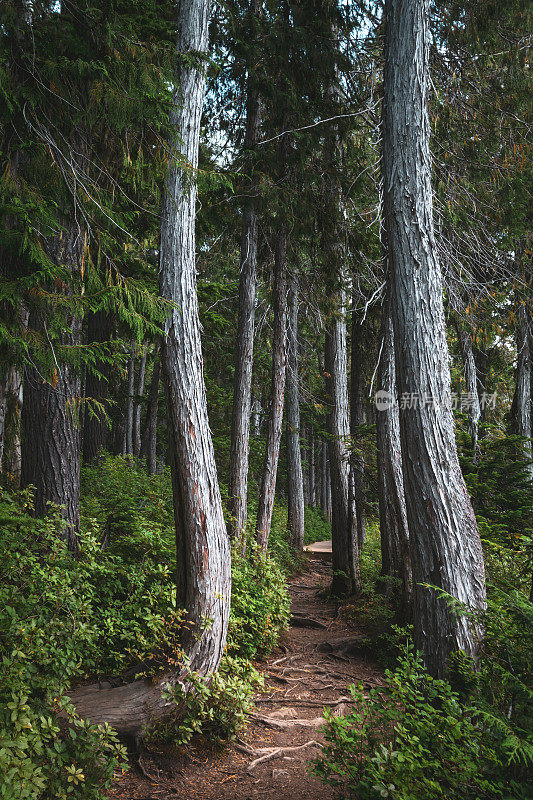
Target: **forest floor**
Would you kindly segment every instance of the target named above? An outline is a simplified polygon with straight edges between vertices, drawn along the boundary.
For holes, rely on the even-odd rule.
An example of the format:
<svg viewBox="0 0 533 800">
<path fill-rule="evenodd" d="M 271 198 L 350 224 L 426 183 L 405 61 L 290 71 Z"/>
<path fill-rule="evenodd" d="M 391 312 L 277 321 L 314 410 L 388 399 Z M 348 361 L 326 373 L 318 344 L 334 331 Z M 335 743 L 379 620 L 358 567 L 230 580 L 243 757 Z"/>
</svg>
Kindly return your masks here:
<svg viewBox="0 0 533 800">
<path fill-rule="evenodd" d="M 321 594 L 331 581 L 331 563 L 311 558 L 305 570 L 289 582 L 292 618 L 289 630 L 267 661 L 254 664 L 264 674 L 265 690 L 255 698 L 256 708 L 241 739 L 224 749 L 202 739 L 184 748 L 163 747 L 143 752 L 140 767 L 136 766 L 119 778 L 111 796 L 114 800 L 296 800 L 332 800 L 334 792 L 308 771 L 308 761 L 316 756 L 324 739 L 321 730 L 323 707 L 328 704 L 336 714 L 345 713 L 351 706 L 347 685 L 363 683 L 366 689 L 382 684 L 383 670 L 365 655 L 356 654 L 360 634 L 339 615 L 336 605 L 322 599 Z"/>
</svg>

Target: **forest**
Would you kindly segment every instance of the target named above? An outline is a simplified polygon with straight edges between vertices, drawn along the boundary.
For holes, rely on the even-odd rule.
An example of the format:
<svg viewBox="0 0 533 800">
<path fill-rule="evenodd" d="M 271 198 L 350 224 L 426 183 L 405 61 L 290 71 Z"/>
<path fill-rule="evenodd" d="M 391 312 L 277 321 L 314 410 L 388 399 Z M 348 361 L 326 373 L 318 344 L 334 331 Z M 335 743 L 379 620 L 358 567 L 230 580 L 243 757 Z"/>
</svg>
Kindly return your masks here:
<svg viewBox="0 0 533 800">
<path fill-rule="evenodd" d="M 532 5 L 526 0 L 2 0 L 0 6 L 0 800 L 350 800 L 527 800 L 533 797 L 533 469 Z"/>
</svg>

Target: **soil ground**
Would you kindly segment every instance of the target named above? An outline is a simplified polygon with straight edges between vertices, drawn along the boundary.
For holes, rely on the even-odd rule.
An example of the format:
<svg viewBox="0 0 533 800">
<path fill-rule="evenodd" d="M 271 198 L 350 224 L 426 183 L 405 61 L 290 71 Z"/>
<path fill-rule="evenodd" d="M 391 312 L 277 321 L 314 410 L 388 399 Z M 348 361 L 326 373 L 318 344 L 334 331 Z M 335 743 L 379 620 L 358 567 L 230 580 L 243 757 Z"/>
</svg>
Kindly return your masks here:
<svg viewBox="0 0 533 800">
<path fill-rule="evenodd" d="M 256 663 L 256 667 L 264 673 L 265 691 L 256 697 L 256 712 L 239 741 L 225 749 L 218 749 L 208 742 L 198 741 L 185 748 L 161 748 L 141 754 L 142 768 L 134 767 L 118 779 L 111 797 L 115 800 L 269 800 L 332 800 L 334 792 L 308 771 L 308 761 L 316 756 L 324 739 L 320 727 L 324 704 L 333 704 L 334 713 L 345 713 L 351 705 L 341 699 L 349 695 L 347 685 L 361 682 L 368 688 L 381 684 L 382 670 L 367 657 L 363 657 L 332 649 L 328 642 L 357 636 L 357 631 L 338 615 L 336 606 L 322 600 L 319 594 L 331 581 L 331 564 L 319 559 L 310 559 L 306 570 L 290 582 L 292 624 L 280 645 L 265 662 Z M 269 758 L 257 764 L 252 763 L 264 755 Z M 282 750 L 307 745 L 299 750 Z"/>
</svg>

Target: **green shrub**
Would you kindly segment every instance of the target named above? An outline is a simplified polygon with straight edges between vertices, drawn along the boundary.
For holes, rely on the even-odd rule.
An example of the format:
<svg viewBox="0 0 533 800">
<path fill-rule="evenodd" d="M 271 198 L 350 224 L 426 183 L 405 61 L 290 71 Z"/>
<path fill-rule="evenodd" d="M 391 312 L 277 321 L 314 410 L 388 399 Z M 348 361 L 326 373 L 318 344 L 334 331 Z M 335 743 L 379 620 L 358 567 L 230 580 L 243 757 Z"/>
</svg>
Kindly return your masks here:
<svg viewBox="0 0 533 800">
<path fill-rule="evenodd" d="M 0 496 L 0 523 L 2 530 L 0 546 L 0 655 L 2 666 L 0 686 L 0 796 L 3 800 L 36 799 L 44 795 L 59 799 L 73 796 L 87 800 L 102 798 L 115 770 L 123 764 L 125 755 L 112 730 L 106 726 L 94 726 L 79 720 L 70 708 L 66 695 L 72 680 L 81 678 L 97 668 L 99 650 L 109 631 L 112 650 L 118 638 L 111 612 L 98 602 L 97 582 L 88 580 L 91 569 L 96 572 L 94 540 L 87 539 L 87 556 L 75 563 L 57 534 L 63 522 L 57 513 L 44 522 L 32 519 L 23 511 L 29 502 L 28 493 L 22 493 L 14 498 L 2 492 Z"/>
<path fill-rule="evenodd" d="M 305 510 L 305 527 L 304 544 L 311 544 L 320 541 L 327 541 L 331 539 L 331 526 L 327 517 L 322 510 L 316 507 L 311 507 L 307 506 Z"/>
<path fill-rule="evenodd" d="M 269 556 L 264 557 L 254 544 L 250 543 L 244 557 L 235 548 L 232 557 L 232 597 L 227 650 L 229 654 L 249 658 L 267 655 L 276 644 L 281 633 L 288 625 L 290 601 L 287 592 L 284 574 L 276 562 Z"/>
<path fill-rule="evenodd" d="M 81 507 L 83 527 L 99 527 L 102 536 L 106 537 L 108 549 L 128 563 L 150 560 L 171 565 L 175 565 L 175 542 L 172 488 L 169 470 L 153 476 L 147 474 L 144 465 L 136 460 L 103 453 L 97 465 L 83 466 L 81 483 L 82 497 Z"/>
<path fill-rule="evenodd" d="M 162 695 L 167 699 L 174 701 L 179 709 L 177 721 L 170 719 L 154 727 L 150 734 L 151 739 L 157 741 L 172 741 L 177 744 L 187 744 L 195 734 L 207 735 L 212 739 L 221 742 L 233 739 L 246 723 L 247 715 L 253 708 L 253 698 L 255 691 L 263 686 L 263 677 L 251 664 L 248 660 L 225 656 L 218 671 L 208 679 L 196 673 L 189 673 L 187 689 L 181 683 L 173 687 L 169 685 Z"/>
<path fill-rule="evenodd" d="M 383 690 L 372 690 L 366 698 L 362 688 L 351 687 L 356 709 L 347 716 L 335 717 L 326 710 L 326 747 L 314 763 L 314 770 L 324 782 L 339 788 L 344 795 L 364 800 L 387 797 L 399 800 L 498 800 L 527 800 L 532 788 L 526 771 L 533 765 L 533 747 L 530 723 L 521 714 L 518 720 L 507 717 L 489 702 L 486 693 L 487 675 L 475 673 L 465 659 L 457 659 L 456 674 L 461 673 L 463 694 L 453 690 L 449 682 L 432 678 L 424 669 L 421 658 L 408 643 L 402 647 L 398 664 L 394 672 L 386 671 L 386 684 Z M 526 721 L 529 731 L 519 728 L 517 722 L 523 725 Z M 493 670 L 486 662 L 482 669 Z"/>
</svg>

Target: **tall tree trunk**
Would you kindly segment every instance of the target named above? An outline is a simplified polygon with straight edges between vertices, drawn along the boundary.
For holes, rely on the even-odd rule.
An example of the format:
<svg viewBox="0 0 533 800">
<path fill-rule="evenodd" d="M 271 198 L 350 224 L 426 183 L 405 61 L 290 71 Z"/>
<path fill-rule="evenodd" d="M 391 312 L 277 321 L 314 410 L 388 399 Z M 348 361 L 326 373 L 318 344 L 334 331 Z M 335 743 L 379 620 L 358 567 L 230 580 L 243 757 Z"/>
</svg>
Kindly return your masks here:
<svg viewBox="0 0 533 800">
<path fill-rule="evenodd" d="M 407 516 L 402 468 L 399 410 L 397 399 L 393 325 L 387 303 L 383 310 L 382 333 L 382 346 L 378 370 L 377 393 L 377 414 L 376 418 L 378 493 L 382 564 L 381 573 L 383 577 L 395 577 L 401 579 L 402 584 L 401 607 L 403 618 L 409 618 L 411 572 Z M 385 593 L 392 593 L 394 588 L 390 583 L 385 585 Z"/>
<path fill-rule="evenodd" d="M 328 508 L 327 491 L 327 445 L 325 441 L 321 439 L 320 454 L 320 507 L 323 513 L 327 515 Z"/>
<path fill-rule="evenodd" d="M 364 481 L 364 470 L 365 466 L 364 455 L 361 450 L 361 440 L 359 434 L 359 427 L 365 423 L 362 380 L 363 345 L 362 338 L 363 330 L 355 312 L 355 303 L 352 304 L 352 312 L 351 341 L 350 422 L 350 430 L 352 449 L 350 461 L 350 471 L 353 482 L 353 489 L 356 527 L 359 549 L 363 546 L 366 537 L 365 522 L 365 515 L 366 497 Z"/>
<path fill-rule="evenodd" d="M 286 441 L 287 457 L 288 530 L 291 549 L 295 553 L 302 553 L 304 542 L 304 522 L 305 516 L 303 486 L 303 477 L 300 442 L 300 412 L 298 360 L 298 312 L 299 298 L 297 273 L 293 272 L 290 282 L 288 295 L 287 372 L 287 404 L 286 421 L 287 437 Z"/>
<path fill-rule="evenodd" d="M 160 345 L 158 344 L 154 352 L 154 363 L 149 393 L 149 402 L 143 434 L 140 453 L 141 457 L 146 457 L 148 474 L 155 475 L 157 471 L 157 429 L 160 373 Z"/>
<path fill-rule="evenodd" d="M 531 462 L 533 458 L 532 439 L 533 434 L 532 401 L 531 389 L 533 376 L 532 369 L 531 333 L 527 310 L 525 304 L 520 304 L 517 315 L 517 326 L 516 333 L 517 355 L 515 401 L 515 417 L 516 433 L 520 436 L 524 437 L 528 440 L 524 442 L 524 455 Z M 528 468 L 528 472 L 533 480 L 533 461 Z"/>
<path fill-rule="evenodd" d="M 466 392 L 465 402 L 461 405 L 466 405 L 466 409 L 468 418 L 468 428 L 472 441 L 473 463 L 478 465 L 480 458 L 479 435 L 479 424 L 481 416 L 481 407 L 478 390 L 477 370 L 474 357 L 472 335 L 463 326 L 462 322 L 455 316 L 454 323 L 458 338 L 463 364 Z"/>
<path fill-rule="evenodd" d="M 11 485 L 18 488 L 21 481 L 22 454 L 21 447 L 21 417 L 23 402 L 23 378 L 21 369 L 17 366 L 11 366 L 8 371 L 5 389 L 5 408 L 3 450 L 3 472 L 7 477 Z"/>
<path fill-rule="evenodd" d="M 207 673 L 217 669 L 224 650 L 228 626 L 231 583 L 230 555 L 207 411 L 201 344 L 195 269 L 195 215 L 197 191 L 195 174 L 182 176 L 175 162 L 169 169 L 163 203 L 161 231 L 160 278 L 161 297 L 174 303 L 175 308 L 166 323 L 161 357 L 168 409 L 168 418 L 172 447 L 172 477 L 175 511 L 178 571 L 178 598 L 187 610 L 190 625 L 186 641 L 192 668 Z M 171 120 L 175 135 L 173 145 L 193 171 L 197 169 L 200 125 L 205 89 L 205 61 L 196 55 L 208 50 L 209 0 L 183 0 L 179 8 L 179 30 L 177 48 L 177 71 Z M 205 618 L 212 623 L 205 627 Z"/>
<path fill-rule="evenodd" d="M 254 397 L 252 404 L 252 426 L 253 434 L 257 439 L 260 435 L 261 429 L 261 411 L 262 413 L 261 402 L 258 397 Z"/>
<path fill-rule="evenodd" d="M 127 379 L 127 392 L 126 405 L 125 426 L 124 435 L 125 439 L 124 454 L 127 456 L 133 456 L 133 434 L 134 400 L 135 364 L 135 348 L 132 343 L 128 362 Z"/>
<path fill-rule="evenodd" d="M 247 492 L 249 457 L 249 448 L 255 316 L 258 235 L 257 206 L 257 188 L 253 176 L 243 214 L 240 259 L 238 329 L 236 346 L 228 490 L 229 532 L 230 538 L 240 540 L 243 544 L 247 521 Z M 260 99 L 253 73 L 253 64 L 248 64 L 246 129 L 244 144 L 248 169 L 253 169 L 253 162 L 260 129 Z M 253 18 L 259 16 L 260 0 L 251 0 L 250 12 Z"/>
<path fill-rule="evenodd" d="M 106 448 L 108 437 L 108 427 L 105 408 L 109 395 L 109 384 L 108 379 L 109 365 L 100 362 L 96 365 L 101 377 L 87 370 L 85 385 L 85 395 L 88 399 L 85 406 L 83 433 L 83 458 L 85 463 L 94 463 L 100 452 Z M 88 320 L 87 337 L 88 344 L 106 342 L 110 338 L 112 330 L 112 320 L 103 310 L 90 315 Z M 92 400 L 96 400 L 103 408 L 87 404 Z"/>
<path fill-rule="evenodd" d="M 326 462 L 326 481 L 325 485 L 326 489 L 326 514 L 329 521 L 330 525 L 332 525 L 332 519 L 333 515 L 332 510 L 332 491 L 331 472 L 330 463 L 328 459 Z M 326 448 L 327 453 L 328 448 Z"/>
<path fill-rule="evenodd" d="M 309 426 L 308 433 L 309 431 L 308 440 L 308 465 L 309 487 L 309 506 L 314 507 L 316 506 L 316 492 L 315 469 L 315 434 L 313 426 Z"/>
<path fill-rule="evenodd" d="M 286 271 L 287 267 L 287 229 L 283 220 L 277 234 L 274 263 L 273 288 L 274 321 L 273 328 L 270 408 L 269 413 L 262 480 L 258 503 L 256 527 L 256 537 L 261 550 L 266 553 L 271 523 L 275 494 L 277 470 L 282 431 L 286 370 L 287 299 Z"/>
<path fill-rule="evenodd" d="M 122 733 L 136 734 L 152 722 L 173 712 L 175 705 L 161 694 L 166 685 L 186 680 L 189 669 L 207 675 L 218 668 L 225 646 L 229 617 L 231 582 L 230 548 L 225 525 L 207 412 L 202 360 L 195 271 L 195 226 L 196 188 L 195 175 L 182 175 L 176 160 L 172 159 L 168 172 L 162 207 L 159 275 L 161 296 L 175 307 L 166 322 L 161 358 L 168 408 L 168 422 L 172 451 L 172 469 L 178 569 L 177 598 L 186 610 L 188 623 L 181 640 L 188 656 L 188 666 L 153 680 L 138 681 L 116 688 L 98 684 L 76 690 L 72 696 L 78 713 L 96 723 L 107 722 Z M 193 171 L 197 168 L 200 120 L 205 90 L 205 59 L 208 43 L 209 0 L 182 0 L 179 7 L 176 78 L 170 122 L 174 135 L 171 147 Z"/>
<path fill-rule="evenodd" d="M 428 52 L 429 0 L 386 0 L 386 52 L 385 59 L 383 149 L 384 205 L 392 283 L 392 307 L 399 391 L 418 400 L 400 413 L 400 421 L 406 502 L 410 537 L 414 592 L 414 628 L 416 645 L 423 652 L 428 670 L 437 675 L 444 673 L 451 650 L 459 649 L 474 657 L 478 649 L 479 627 L 462 616 L 458 616 L 431 586 L 438 587 L 477 611 L 485 607 L 485 579 L 482 549 L 477 524 L 458 461 L 451 400 L 450 377 L 442 295 L 442 279 L 434 240 L 427 98 L 429 86 Z"/>
<path fill-rule="evenodd" d="M 144 393 L 144 388 L 146 368 L 147 352 L 147 346 L 146 343 L 143 347 L 139 369 L 137 390 L 134 408 L 133 421 L 133 453 L 135 457 L 139 457 L 141 448 L 141 420 L 142 400 Z"/>
<path fill-rule="evenodd" d="M 61 534 L 71 551 L 76 553 L 78 549 L 80 482 L 80 451 L 78 413 L 81 390 L 81 381 L 77 370 L 70 364 L 58 364 L 54 376 L 49 380 L 45 380 L 37 367 L 27 366 L 24 372 L 24 400 L 22 408 L 22 486 L 34 486 L 34 514 L 40 517 L 46 515 L 48 501 L 62 506 L 66 524 Z M 84 237 L 74 225 L 47 242 L 45 246 L 49 256 L 55 263 L 68 265 L 74 276 L 78 271 L 84 245 Z M 62 339 L 63 344 L 72 347 L 80 344 L 81 334 L 81 318 L 73 312 L 67 312 Z M 34 309 L 30 313 L 28 327 L 47 337 L 45 310 Z"/>
<path fill-rule="evenodd" d="M 358 550 L 356 531 L 353 526 L 349 506 L 349 478 L 347 442 L 349 433 L 347 374 L 346 326 L 344 292 L 342 289 L 337 292 L 335 305 L 326 322 L 325 347 L 325 360 L 326 390 L 330 407 L 328 418 L 328 453 L 330 472 L 331 495 L 333 594 L 338 595 L 349 594 L 359 591 L 360 587 Z"/>
</svg>

